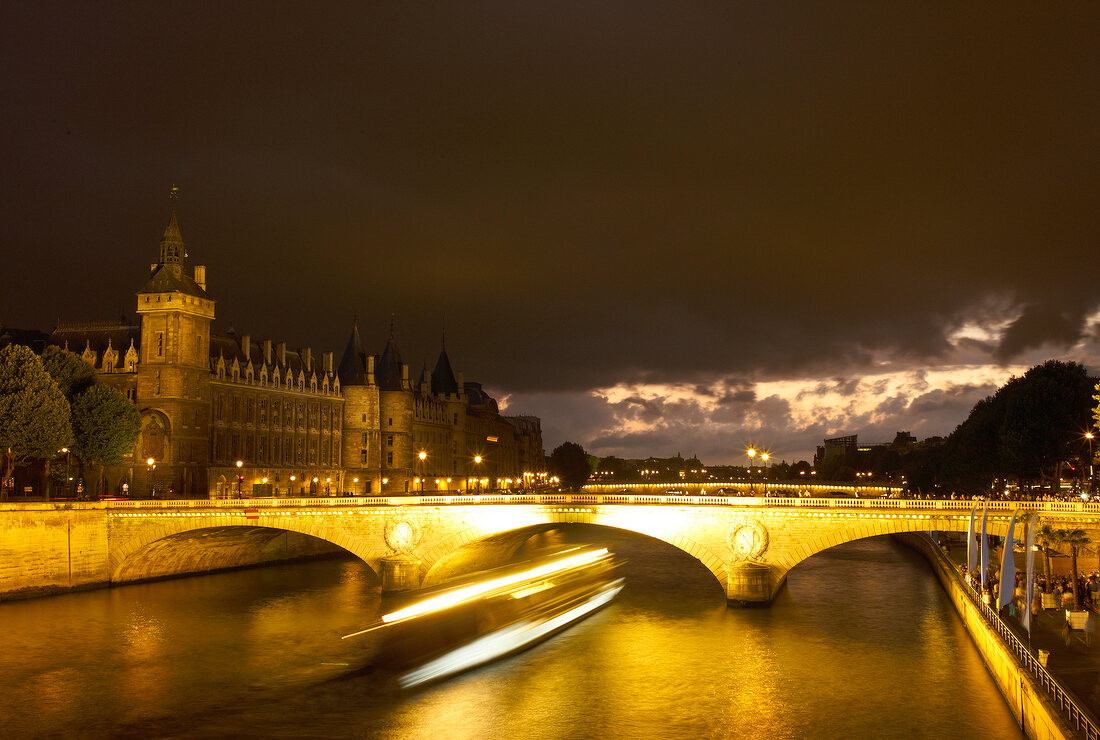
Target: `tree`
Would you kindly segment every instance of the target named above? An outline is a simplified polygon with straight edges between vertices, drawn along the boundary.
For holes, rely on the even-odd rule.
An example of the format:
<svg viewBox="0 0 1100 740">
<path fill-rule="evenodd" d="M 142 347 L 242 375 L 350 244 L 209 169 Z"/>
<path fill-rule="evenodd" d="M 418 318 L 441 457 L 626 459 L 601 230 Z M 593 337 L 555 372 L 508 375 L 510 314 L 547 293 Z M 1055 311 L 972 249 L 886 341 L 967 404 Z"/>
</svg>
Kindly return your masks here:
<svg viewBox="0 0 1100 740">
<path fill-rule="evenodd" d="M 1058 530 L 1056 530 L 1048 524 L 1044 524 L 1036 530 L 1035 537 L 1036 542 L 1042 547 L 1044 558 L 1044 569 L 1046 582 L 1044 592 L 1048 594 L 1052 593 L 1053 586 L 1052 579 L 1052 570 L 1049 552 L 1052 546 L 1059 541 Z"/>
<path fill-rule="evenodd" d="M 1081 602 L 1078 587 L 1078 563 L 1077 559 L 1079 548 L 1089 543 L 1090 539 L 1086 535 L 1085 531 L 1081 529 L 1057 529 L 1055 533 L 1058 543 L 1069 546 L 1071 561 L 1071 572 L 1072 576 L 1071 585 L 1074 601 L 1075 610 L 1081 610 Z"/>
<path fill-rule="evenodd" d="M 21 465 L 32 459 L 43 459 L 47 462 L 57 455 L 59 449 L 71 444 L 70 407 L 65 397 L 43 365 L 41 359 L 27 347 L 11 345 L 0 350 L 0 450 L 4 451 L 1 482 L 7 482 L 15 465 Z M 1 489 L 5 498 L 7 489 L 4 485 Z"/>
<path fill-rule="evenodd" d="M 118 390 L 103 385 L 92 385 L 74 398 L 72 405 L 72 424 L 74 440 L 74 452 L 83 463 L 93 465 L 99 469 L 93 493 L 99 494 L 105 466 L 120 464 L 126 454 L 132 453 L 140 430 L 140 416 L 135 406 Z"/>
<path fill-rule="evenodd" d="M 1002 390 L 1006 396 L 1006 410 L 1000 433 L 999 451 L 1003 470 L 1023 479 L 1051 480 L 1056 487 L 1060 468 L 1069 448 L 1089 425 L 1091 392 L 1093 385 L 1081 364 L 1051 360 L 1029 370 L 1021 379 L 1010 381 Z"/>
<path fill-rule="evenodd" d="M 565 442 L 553 450 L 549 460 L 549 466 L 550 472 L 558 477 L 566 487 L 576 489 L 581 487 L 587 480 L 591 472 L 587 454 L 580 445 L 572 442 Z"/>
<path fill-rule="evenodd" d="M 1059 470 L 1089 424 L 1093 383 L 1079 363 L 1050 360 L 1027 371 L 1022 377 L 1013 378 L 990 397 L 979 402 L 968 417 L 947 439 L 942 473 L 946 480 L 969 487 L 988 489 L 996 477 L 1013 476 L 1023 485 L 1036 480 L 1057 482 Z"/>
<path fill-rule="evenodd" d="M 41 357 L 43 365 L 70 403 L 74 397 L 82 392 L 93 384 L 95 379 L 95 369 L 80 356 L 56 346 L 50 345 L 45 348 Z"/>
</svg>

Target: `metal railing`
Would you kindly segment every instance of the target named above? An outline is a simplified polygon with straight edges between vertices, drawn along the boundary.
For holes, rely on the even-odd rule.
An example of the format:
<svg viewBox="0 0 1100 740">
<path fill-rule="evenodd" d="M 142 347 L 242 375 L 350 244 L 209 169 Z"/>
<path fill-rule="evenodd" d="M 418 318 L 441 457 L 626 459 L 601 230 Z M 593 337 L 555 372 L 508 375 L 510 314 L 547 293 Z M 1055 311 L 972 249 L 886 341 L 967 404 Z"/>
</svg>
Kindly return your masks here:
<svg viewBox="0 0 1100 740">
<path fill-rule="evenodd" d="M 958 569 L 929 538 L 927 549 L 935 553 L 941 567 L 962 586 L 963 591 L 988 624 L 1000 637 L 1004 645 L 1015 657 L 1019 664 L 1033 676 L 1038 684 L 1073 726 L 1078 731 L 1088 740 L 1100 740 L 1100 724 L 1089 710 L 1079 705 L 1075 697 L 1055 678 L 1001 617 L 997 610 L 985 602 Z"/>
</svg>

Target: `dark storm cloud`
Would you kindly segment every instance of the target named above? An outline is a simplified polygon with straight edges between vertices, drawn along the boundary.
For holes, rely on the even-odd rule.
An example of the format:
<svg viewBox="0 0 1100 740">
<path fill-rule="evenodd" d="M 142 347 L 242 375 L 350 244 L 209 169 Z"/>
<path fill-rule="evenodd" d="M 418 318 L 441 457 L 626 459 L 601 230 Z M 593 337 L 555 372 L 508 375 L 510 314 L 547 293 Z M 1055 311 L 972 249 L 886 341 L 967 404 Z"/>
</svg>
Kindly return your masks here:
<svg viewBox="0 0 1100 740">
<path fill-rule="evenodd" d="M 1015 362 L 1039 345 L 1063 351 L 1083 333 L 1083 317 L 1097 308 L 1100 168 L 1100 8 L 1005 3 L 974 6 L 881 3 L 848 6 L 565 2 L 542 5 L 500 2 L 477 5 L 219 5 L 14 3 L 0 10 L 0 59 L 7 113 L 0 121 L 6 195 L 0 203 L 5 261 L 44 280 L 9 280 L 0 296 L 0 321 L 48 328 L 56 317 L 96 319 L 130 310 L 167 218 L 167 187 L 182 184 L 180 223 L 194 261 L 206 264 L 221 327 L 341 352 L 355 313 L 369 349 L 381 351 L 394 314 L 403 354 L 414 370 L 433 364 L 444 330 L 455 369 L 509 393 L 547 400 L 550 390 L 573 394 L 577 418 L 552 421 L 577 439 L 622 409 L 597 409 L 588 392 L 626 382 L 686 384 L 734 409 L 754 399 L 752 385 L 720 391 L 721 378 L 825 378 L 833 393 L 855 392 L 857 377 L 887 361 L 895 368 L 931 366 L 965 350 L 982 361 Z M 955 327 L 1010 309 L 1018 316 L 1003 338 L 948 340 Z M 683 407 L 641 405 L 631 414 L 687 413 Z"/>
<path fill-rule="evenodd" d="M 994 354 L 997 359 L 1006 361 L 1018 356 L 1023 352 L 1048 344 L 1064 347 L 1074 344 L 1084 333 L 1087 307 L 1083 306 L 1070 307 L 1064 305 L 1060 307 L 1047 304 L 1029 304 L 1024 308 L 1023 312 L 1008 328 Z"/>
</svg>

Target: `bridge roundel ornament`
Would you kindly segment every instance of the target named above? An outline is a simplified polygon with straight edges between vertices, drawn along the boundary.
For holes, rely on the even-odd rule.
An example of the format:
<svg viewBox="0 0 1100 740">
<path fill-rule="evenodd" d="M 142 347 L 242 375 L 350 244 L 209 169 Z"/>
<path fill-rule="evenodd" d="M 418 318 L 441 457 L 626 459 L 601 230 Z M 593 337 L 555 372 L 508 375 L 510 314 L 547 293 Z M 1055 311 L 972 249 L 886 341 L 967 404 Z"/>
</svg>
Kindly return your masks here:
<svg viewBox="0 0 1100 740">
<path fill-rule="evenodd" d="M 409 553 L 419 544 L 421 537 L 421 532 L 419 527 L 416 523 L 406 519 L 395 519 L 386 521 L 384 531 L 384 538 L 387 545 L 393 550 L 399 553 Z"/>
<path fill-rule="evenodd" d="M 754 561 L 759 560 L 769 546 L 769 535 L 767 530 L 759 520 L 751 518 L 747 518 L 731 522 L 727 535 L 727 542 L 734 560 L 739 561 Z"/>
</svg>

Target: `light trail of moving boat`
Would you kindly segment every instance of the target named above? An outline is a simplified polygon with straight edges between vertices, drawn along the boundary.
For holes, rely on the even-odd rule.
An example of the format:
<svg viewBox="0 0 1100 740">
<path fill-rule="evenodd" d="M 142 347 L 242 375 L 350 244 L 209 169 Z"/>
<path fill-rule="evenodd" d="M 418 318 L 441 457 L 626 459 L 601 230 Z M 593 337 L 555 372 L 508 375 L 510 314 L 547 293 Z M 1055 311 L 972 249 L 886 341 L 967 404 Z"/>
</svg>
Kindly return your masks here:
<svg viewBox="0 0 1100 740">
<path fill-rule="evenodd" d="M 346 635 L 344 639 L 379 631 L 379 651 L 374 660 L 375 666 L 396 670 L 401 687 L 409 688 L 452 675 L 526 649 L 575 623 L 610 602 L 623 589 L 623 579 L 614 576 L 620 564 L 606 548 L 581 547 L 523 563 L 481 573 L 459 585 L 440 591 L 383 616 L 379 622 L 365 629 Z"/>
</svg>

